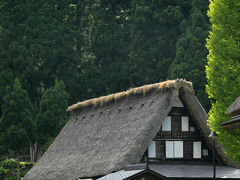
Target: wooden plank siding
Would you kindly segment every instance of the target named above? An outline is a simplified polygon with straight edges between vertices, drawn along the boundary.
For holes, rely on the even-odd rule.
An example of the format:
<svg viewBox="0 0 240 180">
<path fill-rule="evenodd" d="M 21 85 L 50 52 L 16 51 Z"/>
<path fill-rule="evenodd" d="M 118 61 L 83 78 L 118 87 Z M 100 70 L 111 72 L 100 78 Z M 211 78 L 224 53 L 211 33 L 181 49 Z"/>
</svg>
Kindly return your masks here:
<svg viewBox="0 0 240 180">
<path fill-rule="evenodd" d="M 185 161 L 194 163 L 199 164 L 200 163 L 206 164 L 210 164 L 212 161 L 212 153 L 205 142 L 205 141 L 199 129 L 195 124 L 191 116 L 186 108 L 182 107 L 173 107 L 168 115 L 171 119 L 171 131 L 163 131 L 160 129 L 153 141 L 155 141 L 156 147 L 156 158 L 149 158 L 150 163 L 151 162 L 159 162 L 157 163 L 165 162 L 163 163 L 170 162 L 181 162 Z M 182 141 L 183 143 L 183 158 L 179 157 L 175 158 L 176 157 L 170 158 L 166 158 L 166 141 Z M 193 146 L 194 142 L 201 142 L 201 158 L 194 158 L 193 153 Z M 188 117 L 188 128 L 185 127 L 184 131 L 182 131 L 182 117 Z M 143 157 L 141 162 L 146 162 L 147 157 Z"/>
</svg>

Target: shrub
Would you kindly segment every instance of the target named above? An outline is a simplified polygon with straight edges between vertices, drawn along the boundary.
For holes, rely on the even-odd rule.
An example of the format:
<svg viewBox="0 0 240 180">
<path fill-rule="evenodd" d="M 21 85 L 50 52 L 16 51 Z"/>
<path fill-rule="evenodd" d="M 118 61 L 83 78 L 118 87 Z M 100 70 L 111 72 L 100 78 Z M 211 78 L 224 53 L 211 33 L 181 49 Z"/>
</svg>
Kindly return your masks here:
<svg viewBox="0 0 240 180">
<path fill-rule="evenodd" d="M 21 172 L 20 176 L 23 177 L 26 175 L 29 170 L 30 169 L 26 169 L 22 172 Z"/>
<path fill-rule="evenodd" d="M 17 177 L 15 176 L 9 176 L 4 178 L 6 180 L 17 180 Z"/>
<path fill-rule="evenodd" d="M 12 159 L 7 159 L 1 162 L 0 165 L 2 167 L 6 169 L 15 168 L 17 167 L 17 160 L 15 159 L 10 158 Z"/>
<path fill-rule="evenodd" d="M 10 175 L 9 174 L 10 169 L 9 171 L 9 169 L 5 169 L 1 167 L 0 168 L 0 180 L 1 178 L 6 179 L 6 176 Z"/>
<path fill-rule="evenodd" d="M 25 162 L 21 161 L 20 163 L 20 167 L 23 168 L 27 168 L 28 169 L 32 168 L 35 164 L 34 162 Z"/>
</svg>

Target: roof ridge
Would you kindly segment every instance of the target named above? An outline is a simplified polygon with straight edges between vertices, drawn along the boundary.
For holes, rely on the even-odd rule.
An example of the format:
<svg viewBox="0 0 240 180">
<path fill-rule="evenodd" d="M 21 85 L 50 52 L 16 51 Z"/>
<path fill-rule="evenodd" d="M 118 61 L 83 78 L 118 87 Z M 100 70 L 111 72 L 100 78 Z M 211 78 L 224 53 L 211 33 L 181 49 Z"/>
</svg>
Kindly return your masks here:
<svg viewBox="0 0 240 180">
<path fill-rule="evenodd" d="M 240 110 L 240 96 L 238 96 L 234 101 L 233 103 L 232 101 L 232 103 L 229 107 L 226 112 L 226 115 L 231 116 L 235 116 L 239 114 Z"/>
<path fill-rule="evenodd" d="M 67 111 L 72 111 L 78 109 L 85 108 L 83 107 L 95 106 L 95 107 L 111 102 L 115 101 L 115 102 L 120 100 L 121 99 L 135 95 L 142 95 L 144 96 L 150 92 L 156 90 L 160 91 L 169 89 L 169 90 L 173 89 L 178 90 L 181 88 L 185 89 L 183 90 L 189 93 L 194 94 L 194 92 L 193 87 L 191 82 L 187 81 L 184 79 L 176 79 L 174 80 L 169 80 L 157 83 L 151 84 L 146 85 L 134 88 L 129 89 L 129 90 L 112 94 L 104 96 L 97 98 L 90 99 L 82 102 L 79 102 L 68 107 Z"/>
</svg>

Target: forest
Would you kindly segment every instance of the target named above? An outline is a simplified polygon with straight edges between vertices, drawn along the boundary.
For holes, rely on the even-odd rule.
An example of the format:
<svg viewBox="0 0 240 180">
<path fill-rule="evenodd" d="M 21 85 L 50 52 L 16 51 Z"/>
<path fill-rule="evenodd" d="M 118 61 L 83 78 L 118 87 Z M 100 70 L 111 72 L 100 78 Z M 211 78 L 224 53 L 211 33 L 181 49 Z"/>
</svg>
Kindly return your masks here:
<svg viewBox="0 0 240 180">
<path fill-rule="evenodd" d="M 0 105 L 0 160 L 4 160 L 13 150 L 17 157 L 21 151 L 28 153 L 30 147 L 32 160 L 36 162 L 38 151 L 44 152 L 58 134 L 68 119 L 69 115 L 66 111 L 67 107 L 77 102 L 125 90 L 139 86 L 171 79 L 182 78 L 192 82 L 195 90 L 195 94 L 207 112 L 210 110 L 210 123 L 211 128 L 223 134 L 222 141 L 232 143 L 232 137 L 236 138 L 238 131 L 227 134 L 216 124 L 227 119 L 214 120 L 214 109 L 221 108 L 221 113 L 217 116 L 221 116 L 228 105 L 240 94 L 239 55 L 239 23 L 227 23 L 239 20 L 237 0 L 232 0 L 233 5 L 229 5 L 226 0 L 222 1 L 223 5 L 215 5 L 211 0 L 209 5 L 209 0 L 130 0 L 58 0 L 46 1 L 24 0 L 20 1 L 12 0 L 1 0 L 0 5 Z M 215 14 L 209 8 L 215 9 L 227 6 L 225 14 Z M 232 41 L 223 42 L 215 46 L 216 42 L 222 36 L 228 40 L 230 36 Z M 221 33 L 213 24 L 221 23 L 225 25 Z M 236 160 L 240 160 L 240 155 L 234 155 L 236 150 L 228 152 Z M 237 10 L 233 13 L 229 10 L 233 7 Z M 10 139 L 14 139 L 11 143 L 7 143 Z M 223 19 L 218 16 L 230 18 Z M 228 95 L 223 93 L 228 90 Z M 214 58 L 219 60 L 213 61 Z"/>
</svg>

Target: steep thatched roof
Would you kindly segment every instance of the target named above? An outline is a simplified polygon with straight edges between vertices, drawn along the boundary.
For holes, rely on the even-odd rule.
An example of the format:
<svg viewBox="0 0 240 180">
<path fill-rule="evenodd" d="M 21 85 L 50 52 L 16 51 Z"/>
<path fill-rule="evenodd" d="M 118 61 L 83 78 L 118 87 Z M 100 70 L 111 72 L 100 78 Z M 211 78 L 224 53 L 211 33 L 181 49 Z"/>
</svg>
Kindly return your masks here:
<svg viewBox="0 0 240 180">
<path fill-rule="evenodd" d="M 52 144 L 33 168 L 27 174 L 24 178 L 25 180 L 32 179 L 36 180 L 41 179 L 56 179 L 61 180 L 74 179 L 82 177 L 91 177 L 104 175 L 122 169 L 126 164 L 138 163 L 154 137 L 155 137 L 161 126 L 162 121 L 164 120 L 170 111 L 175 100 L 180 96 L 180 98 L 189 111 L 204 135 L 208 144 L 208 137 L 210 131 L 206 124 L 208 117 L 206 113 L 195 96 L 191 83 L 184 80 L 173 80 L 132 89 L 128 91 L 90 100 L 72 105 L 68 110 L 73 112 L 70 119 Z M 221 148 L 217 143 L 217 149 L 222 161 L 226 164 L 232 165 L 230 161 L 225 156 Z"/>
<path fill-rule="evenodd" d="M 233 116 L 240 115 L 240 95 L 230 106 L 226 112 L 226 115 Z"/>
<path fill-rule="evenodd" d="M 106 104 L 110 102 L 115 102 L 125 98 L 130 97 L 136 95 L 142 95 L 144 96 L 149 93 L 153 91 L 175 90 L 179 90 L 182 87 L 184 87 L 185 91 L 189 92 L 190 93 L 194 93 L 192 86 L 192 83 L 184 80 L 169 80 L 163 82 L 152 84 L 147 85 L 135 88 L 133 88 L 129 90 L 118 93 L 113 94 L 106 96 L 105 96 L 98 98 L 87 100 L 83 102 L 79 102 L 73 105 L 68 108 L 68 111 L 73 111 L 77 109 L 80 109 L 91 106 L 96 106 L 94 107 L 100 106 Z"/>
</svg>

